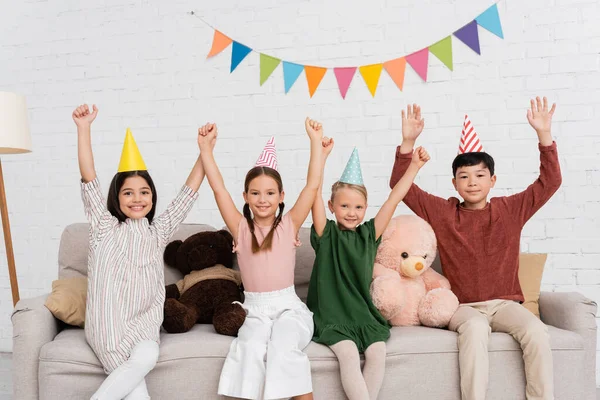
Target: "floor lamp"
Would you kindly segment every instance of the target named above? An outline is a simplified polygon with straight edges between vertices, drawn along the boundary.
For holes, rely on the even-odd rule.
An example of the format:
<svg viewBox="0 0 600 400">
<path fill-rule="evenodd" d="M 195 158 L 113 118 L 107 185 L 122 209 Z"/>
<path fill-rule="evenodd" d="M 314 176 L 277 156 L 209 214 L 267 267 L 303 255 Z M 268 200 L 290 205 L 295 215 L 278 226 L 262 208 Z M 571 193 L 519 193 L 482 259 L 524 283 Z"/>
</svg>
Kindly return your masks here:
<svg viewBox="0 0 600 400">
<path fill-rule="evenodd" d="M 5 92 L 0 92 L 0 155 L 7 154 L 14 154 L 31 152 L 31 140 L 25 98 L 15 93 Z M 0 211 L 4 236 L 9 275 L 13 301 L 14 306 L 19 300 L 19 293 L 10 228 L 9 217 L 7 207 L 4 183 L 1 160 L 0 161 Z"/>
</svg>

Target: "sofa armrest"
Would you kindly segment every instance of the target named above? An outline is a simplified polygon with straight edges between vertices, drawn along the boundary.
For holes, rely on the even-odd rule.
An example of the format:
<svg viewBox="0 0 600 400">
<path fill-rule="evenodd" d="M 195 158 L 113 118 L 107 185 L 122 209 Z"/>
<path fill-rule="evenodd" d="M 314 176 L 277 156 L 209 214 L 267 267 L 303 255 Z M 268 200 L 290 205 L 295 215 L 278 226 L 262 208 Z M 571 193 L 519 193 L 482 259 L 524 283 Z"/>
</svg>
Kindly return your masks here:
<svg viewBox="0 0 600 400">
<path fill-rule="evenodd" d="M 44 305 L 48 294 L 37 297 L 20 300 L 16 305 L 11 318 L 13 326 L 13 354 L 12 358 L 13 378 L 13 392 L 15 400 L 37 400 L 39 396 L 38 373 L 40 350 L 47 343 L 52 342 L 60 330 L 61 324 Z"/>
<path fill-rule="evenodd" d="M 596 322 L 597 304 L 593 301 L 578 293 L 574 292 L 542 292 L 539 299 L 540 316 L 543 322 L 561 329 L 575 332 L 581 335 L 584 341 L 585 361 L 585 369 L 581 372 L 585 375 L 586 385 L 586 399 L 596 399 L 596 357 L 597 327 Z"/>
</svg>

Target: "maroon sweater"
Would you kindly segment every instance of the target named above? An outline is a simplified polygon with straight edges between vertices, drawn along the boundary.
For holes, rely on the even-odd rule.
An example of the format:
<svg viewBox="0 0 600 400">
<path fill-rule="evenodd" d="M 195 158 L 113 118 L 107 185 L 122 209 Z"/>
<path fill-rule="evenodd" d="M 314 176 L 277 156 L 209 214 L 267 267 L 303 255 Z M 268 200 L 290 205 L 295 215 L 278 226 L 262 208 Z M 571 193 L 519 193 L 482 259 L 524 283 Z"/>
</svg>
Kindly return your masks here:
<svg viewBox="0 0 600 400">
<path fill-rule="evenodd" d="M 556 143 L 549 146 L 539 146 L 541 163 L 539 178 L 523 192 L 509 196 L 492 198 L 484 208 L 479 210 L 471 210 L 461 207 L 459 199 L 453 197 L 445 199 L 431 195 L 413 184 L 403 200 L 413 212 L 427 221 L 432 226 L 437 238 L 441 264 L 445 276 L 450 282 L 453 291 L 461 303 L 469 303 L 497 299 L 524 301 L 518 278 L 518 261 L 521 231 L 526 222 L 543 206 L 558 189 L 562 181 Z M 390 187 L 394 186 L 406 171 L 411 161 L 412 154 L 401 154 L 398 146 L 390 183 Z"/>
</svg>

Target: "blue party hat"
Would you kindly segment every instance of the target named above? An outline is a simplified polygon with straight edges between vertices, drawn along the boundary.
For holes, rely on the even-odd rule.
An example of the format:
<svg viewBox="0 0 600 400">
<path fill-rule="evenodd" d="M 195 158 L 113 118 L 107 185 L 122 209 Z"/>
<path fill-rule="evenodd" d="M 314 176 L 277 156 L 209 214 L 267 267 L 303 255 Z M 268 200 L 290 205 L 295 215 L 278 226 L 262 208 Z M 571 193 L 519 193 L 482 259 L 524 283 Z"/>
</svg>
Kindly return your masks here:
<svg viewBox="0 0 600 400">
<path fill-rule="evenodd" d="M 364 185 L 361 170 L 357 147 L 355 147 L 348 161 L 344 171 L 339 181 L 344 183 L 360 185 Z"/>
</svg>

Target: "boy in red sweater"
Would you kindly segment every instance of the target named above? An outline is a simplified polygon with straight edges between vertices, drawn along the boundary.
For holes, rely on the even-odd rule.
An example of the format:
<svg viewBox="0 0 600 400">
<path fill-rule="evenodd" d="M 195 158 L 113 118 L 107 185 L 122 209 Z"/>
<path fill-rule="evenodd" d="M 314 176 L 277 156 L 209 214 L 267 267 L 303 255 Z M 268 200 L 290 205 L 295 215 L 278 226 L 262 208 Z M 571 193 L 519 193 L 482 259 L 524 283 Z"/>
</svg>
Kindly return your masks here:
<svg viewBox="0 0 600 400">
<path fill-rule="evenodd" d="M 558 189 L 562 181 L 556 146 L 551 134 L 551 122 L 556 104 L 549 109 L 547 99 L 536 97 L 527 113 L 527 119 L 536 132 L 539 140 L 540 162 L 540 176 L 525 191 L 510 196 L 486 198 L 496 181 L 493 158 L 478 147 L 476 134 L 472 141 L 467 137 L 460 147 L 461 153 L 453 161 L 453 184 L 463 201 L 453 197 L 445 199 L 427 193 L 414 184 L 403 200 L 414 213 L 428 221 L 435 231 L 442 268 L 461 304 L 449 324 L 449 329 L 458 332 L 459 361 L 462 398 L 466 400 L 485 400 L 488 381 L 488 342 L 491 331 L 511 334 L 522 348 L 527 381 L 526 399 L 553 399 L 553 373 L 551 351 L 547 326 L 520 304 L 524 299 L 518 279 L 518 262 L 521 232 L 525 224 L 550 198 Z M 402 111 L 402 143 L 398 148 L 390 182 L 392 188 L 403 175 L 411 162 L 413 146 L 424 126 L 419 105 L 413 105 Z M 473 128 L 465 124 L 467 135 Z"/>
</svg>

